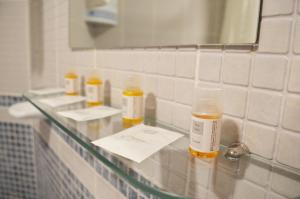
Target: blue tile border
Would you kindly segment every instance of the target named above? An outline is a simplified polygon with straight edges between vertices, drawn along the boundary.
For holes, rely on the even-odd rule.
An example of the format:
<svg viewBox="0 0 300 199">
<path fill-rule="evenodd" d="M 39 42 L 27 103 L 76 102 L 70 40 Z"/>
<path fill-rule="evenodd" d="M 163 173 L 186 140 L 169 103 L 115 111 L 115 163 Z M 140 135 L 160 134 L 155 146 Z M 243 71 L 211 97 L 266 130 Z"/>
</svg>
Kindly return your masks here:
<svg viewBox="0 0 300 199">
<path fill-rule="evenodd" d="M 95 197 L 88 190 L 79 180 L 76 176 L 62 161 L 56 154 L 40 136 L 36 131 L 35 136 L 35 144 L 37 152 L 36 153 L 37 164 L 39 168 L 43 168 L 38 171 L 39 189 L 39 198 L 47 199 L 58 198 L 62 198 L 71 199 L 75 198 L 82 199 L 94 199 Z"/>
<path fill-rule="evenodd" d="M 12 105 L 17 103 L 26 101 L 24 97 L 18 96 L 4 95 L 0 95 L 0 108 L 1 106 L 6 107 L 8 107 Z"/>
<path fill-rule="evenodd" d="M 151 194 L 136 191 L 136 189 L 121 178 L 108 168 L 101 162 L 92 156 L 89 151 L 88 151 L 70 137 L 61 129 L 54 124 L 53 125 L 50 121 L 46 121 L 62 139 L 75 151 L 88 163 L 95 169 L 97 173 L 101 176 L 109 183 L 114 187 L 124 196 L 131 199 L 138 198 L 148 199 L 155 198 L 159 198 L 149 195 Z M 105 151 L 99 148 L 96 148 L 100 154 L 110 160 L 129 175 L 134 178 L 147 185 L 155 187 L 151 182 L 137 172 L 131 168 L 127 168 L 125 164 L 124 164 L 116 158 L 112 156 Z"/>
</svg>

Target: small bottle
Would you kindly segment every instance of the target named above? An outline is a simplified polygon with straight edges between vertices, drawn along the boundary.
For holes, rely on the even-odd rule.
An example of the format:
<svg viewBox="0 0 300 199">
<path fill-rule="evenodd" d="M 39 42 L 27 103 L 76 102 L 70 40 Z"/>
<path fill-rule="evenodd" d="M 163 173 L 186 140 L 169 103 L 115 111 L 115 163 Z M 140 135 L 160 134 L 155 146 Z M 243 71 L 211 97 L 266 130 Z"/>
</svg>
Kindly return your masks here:
<svg viewBox="0 0 300 199">
<path fill-rule="evenodd" d="M 123 124 L 124 128 L 128 128 L 137 124 L 140 124 L 143 120 L 143 94 L 144 94 L 140 87 L 140 83 L 138 78 L 136 77 L 130 77 L 126 82 L 125 88 L 123 92 L 122 102 L 123 116 Z"/>
<path fill-rule="evenodd" d="M 95 75 L 91 75 L 87 80 L 85 84 L 85 91 L 87 106 L 89 107 L 102 105 L 103 104 L 102 95 L 102 83 L 103 85 L 101 78 L 97 75 L 93 74 Z"/>
<path fill-rule="evenodd" d="M 79 77 L 78 76 L 75 72 L 69 72 L 64 76 L 65 90 L 65 94 L 68 95 L 79 95 L 78 86 Z"/>
<path fill-rule="evenodd" d="M 212 158 L 217 156 L 219 151 L 220 140 L 221 134 L 221 120 L 223 113 L 223 103 L 222 99 L 223 91 L 221 88 L 202 88 L 199 87 L 195 88 L 193 104 L 192 111 L 192 119 L 190 133 L 190 144 L 189 151 L 192 155 L 196 157 L 207 158 Z"/>
</svg>

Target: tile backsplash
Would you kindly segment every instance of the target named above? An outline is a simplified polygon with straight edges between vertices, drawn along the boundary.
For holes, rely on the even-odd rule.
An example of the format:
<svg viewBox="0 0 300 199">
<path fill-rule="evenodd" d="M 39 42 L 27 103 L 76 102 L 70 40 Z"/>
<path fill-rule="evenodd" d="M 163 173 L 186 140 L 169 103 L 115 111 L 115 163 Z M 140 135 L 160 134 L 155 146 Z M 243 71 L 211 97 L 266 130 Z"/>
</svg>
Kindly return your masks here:
<svg viewBox="0 0 300 199">
<path fill-rule="evenodd" d="M 87 74 L 90 69 L 97 68 L 100 72 L 103 79 L 109 81 L 111 85 L 111 102 L 113 106 L 120 107 L 121 102 L 120 98 L 124 80 L 131 74 L 139 75 L 143 81 L 143 88 L 146 94 L 152 93 L 156 96 L 157 112 L 157 119 L 161 122 L 176 126 L 188 131 L 190 123 L 190 115 L 194 85 L 222 85 L 225 91 L 224 104 L 225 117 L 223 124 L 222 141 L 227 144 L 233 141 L 241 141 L 248 144 L 252 152 L 267 159 L 270 159 L 300 169 L 300 128 L 298 120 L 300 116 L 300 90 L 299 77 L 300 30 L 299 26 L 300 16 L 298 9 L 300 2 L 293 0 L 264 1 L 258 50 L 219 48 L 202 48 L 198 49 L 188 48 L 159 48 L 108 50 L 73 50 L 69 48 L 68 31 L 68 1 L 64 0 L 42 1 L 43 19 L 39 22 L 43 27 L 43 45 L 42 53 L 48 58 L 44 59 L 43 67 L 49 73 L 41 73 L 40 82 L 32 82 L 33 87 L 45 84 L 55 75 L 58 83 L 62 86 L 63 74 L 71 68 L 76 68 L 81 74 Z M 52 73 L 48 79 L 50 71 Z"/>
</svg>

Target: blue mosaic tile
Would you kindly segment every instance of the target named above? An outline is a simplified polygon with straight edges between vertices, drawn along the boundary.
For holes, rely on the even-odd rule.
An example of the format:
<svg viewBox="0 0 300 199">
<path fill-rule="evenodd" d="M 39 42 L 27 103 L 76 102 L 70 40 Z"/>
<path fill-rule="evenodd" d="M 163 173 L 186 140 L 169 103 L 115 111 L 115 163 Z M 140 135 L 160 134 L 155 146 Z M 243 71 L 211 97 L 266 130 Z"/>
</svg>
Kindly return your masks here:
<svg viewBox="0 0 300 199">
<path fill-rule="evenodd" d="M 119 179 L 118 183 L 119 181 L 118 185 L 118 189 L 126 198 L 127 196 L 127 184 L 121 179 Z"/>
<path fill-rule="evenodd" d="M 138 199 L 138 195 L 136 191 L 131 188 L 129 188 L 128 191 L 129 191 L 128 196 L 129 199 Z"/>
<path fill-rule="evenodd" d="M 37 191 L 36 172 L 34 155 L 33 129 L 28 125 L 4 122 L 0 122 L 0 198 L 17 198 L 36 199 Z M 12 98 L 15 102 L 17 99 Z"/>
<path fill-rule="evenodd" d="M 99 160 L 95 160 L 94 165 L 94 167 L 97 173 L 101 176 L 103 175 L 102 172 L 102 163 L 99 162 Z"/>
<path fill-rule="evenodd" d="M 151 186 L 151 182 L 142 176 L 140 176 L 140 181 L 144 184 L 150 186 Z M 149 193 L 147 193 L 143 192 L 146 197 L 149 198 L 151 197 Z"/>
<path fill-rule="evenodd" d="M 0 98 L 0 106 L 8 107 L 12 105 L 17 103 L 26 101 L 23 97 L 19 96 L 7 96 L 1 95 Z"/>
<path fill-rule="evenodd" d="M 114 186 L 116 189 L 118 186 L 118 176 L 114 173 L 110 173 L 110 180 L 109 180 L 112 186 Z"/>
<path fill-rule="evenodd" d="M 147 193 L 140 193 L 136 192 L 132 186 L 120 178 L 104 165 L 99 160 L 95 159 L 93 155 L 79 144 L 70 137 L 62 130 L 54 124 L 49 123 L 55 130 L 66 143 L 77 153 L 88 163 L 95 169 L 98 174 L 102 176 L 102 177 L 119 191 L 127 198 L 140 198 L 140 194 L 144 199 L 151 198 L 151 195 Z M 147 185 L 152 186 L 151 182 L 142 176 L 132 169 L 127 167 L 127 166 L 116 158 L 112 156 L 104 150 L 103 150 L 98 147 L 94 147 L 98 152 L 107 159 L 114 163 L 117 166 L 127 173 L 132 177 L 138 180 Z"/>
<path fill-rule="evenodd" d="M 102 170 L 102 175 L 108 182 L 109 180 L 109 172 L 107 168 L 105 167 L 103 167 Z"/>
<path fill-rule="evenodd" d="M 43 168 L 38 170 L 38 179 L 39 183 L 38 185 L 39 189 L 39 194 L 40 198 L 47 199 L 57 198 L 74 199 L 72 198 L 79 199 L 94 199 L 94 197 L 87 189 L 77 178 L 70 170 L 58 157 L 46 143 L 40 138 L 38 133 L 35 133 L 36 137 L 36 150 L 37 156 L 36 158 L 38 167 Z M 50 193 L 47 189 L 47 187 L 50 187 Z"/>
</svg>

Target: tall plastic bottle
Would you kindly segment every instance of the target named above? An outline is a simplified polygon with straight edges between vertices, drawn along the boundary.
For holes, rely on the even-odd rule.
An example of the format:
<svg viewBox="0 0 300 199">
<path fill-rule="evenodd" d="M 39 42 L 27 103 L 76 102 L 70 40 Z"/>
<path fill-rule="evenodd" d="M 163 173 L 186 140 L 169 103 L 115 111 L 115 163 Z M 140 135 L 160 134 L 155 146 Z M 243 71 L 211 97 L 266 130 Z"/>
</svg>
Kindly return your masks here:
<svg viewBox="0 0 300 199">
<path fill-rule="evenodd" d="M 103 105 L 103 89 L 102 87 L 103 83 L 100 77 L 97 73 L 93 72 L 88 78 L 85 84 L 85 91 L 87 106 L 89 107 Z"/>
<path fill-rule="evenodd" d="M 133 77 L 128 78 L 125 84 L 125 87 L 123 91 L 122 101 L 123 117 L 123 125 L 126 129 L 134 125 L 139 124 L 143 121 L 143 96 L 144 94 L 140 87 L 140 82 L 138 77 L 133 76 Z"/>
<path fill-rule="evenodd" d="M 219 151 L 220 140 L 221 134 L 221 121 L 223 113 L 223 90 L 220 88 L 206 88 L 196 87 L 194 93 L 192 112 L 192 119 L 190 133 L 190 145 L 189 150 L 192 155 L 196 157 L 207 158 L 212 158 L 217 156 Z"/>
<path fill-rule="evenodd" d="M 79 77 L 76 73 L 76 72 L 73 71 L 69 71 L 69 72 L 65 74 L 64 78 L 65 94 L 68 95 L 79 95 Z"/>
</svg>

